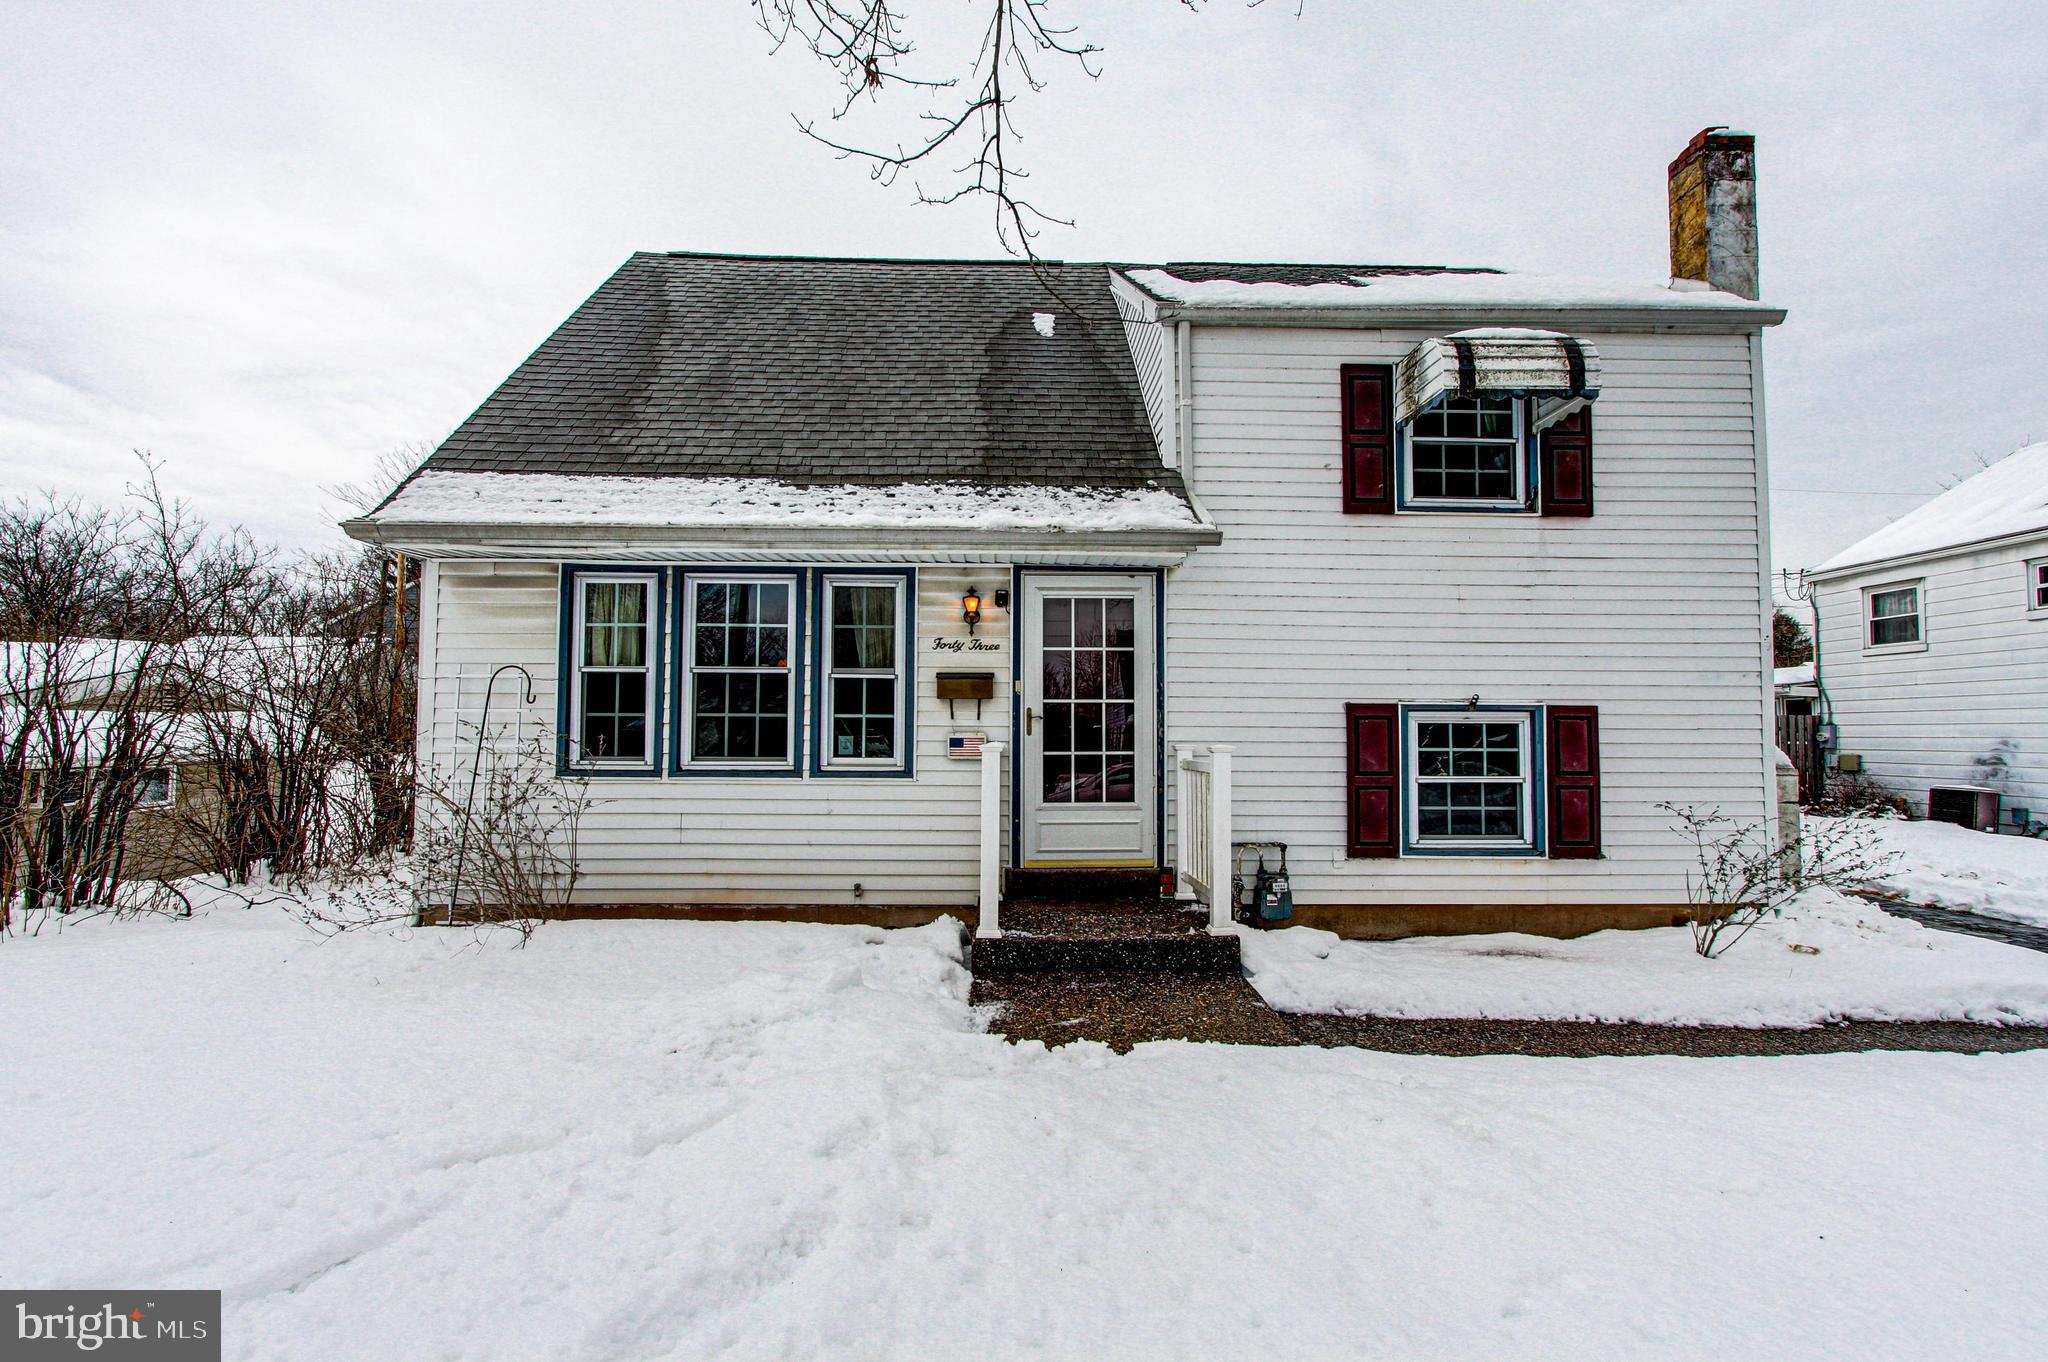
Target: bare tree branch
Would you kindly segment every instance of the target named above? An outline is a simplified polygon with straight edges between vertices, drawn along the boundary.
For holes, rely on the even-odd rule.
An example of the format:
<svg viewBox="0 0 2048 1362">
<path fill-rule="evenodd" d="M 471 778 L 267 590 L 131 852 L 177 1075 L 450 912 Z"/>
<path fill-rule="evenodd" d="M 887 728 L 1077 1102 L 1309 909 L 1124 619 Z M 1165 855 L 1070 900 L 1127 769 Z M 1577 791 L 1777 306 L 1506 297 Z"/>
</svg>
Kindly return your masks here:
<svg viewBox="0 0 2048 1362">
<path fill-rule="evenodd" d="M 926 135 L 885 148 L 859 145 L 824 133 L 815 120 L 794 119 L 800 132 L 842 157 L 866 161 L 872 180 L 890 186 L 905 171 L 928 174 L 946 149 L 960 147 L 967 159 L 946 169 L 944 182 L 913 182 L 918 202 L 942 206 L 982 198 L 992 203 L 997 237 L 1005 250 L 1039 264 L 1035 241 L 1045 225 L 1073 226 L 1073 222 L 1036 204 L 1022 190 L 1029 173 L 1017 162 L 1014 144 L 1022 140 L 1013 112 L 1019 97 L 1047 88 L 1035 65 L 1049 59 L 1069 59 L 1092 79 L 1101 75 L 1094 59 L 1102 49 L 1077 37 L 1077 29 L 1050 21 L 1047 0 L 972 0 L 988 13 L 961 102 L 951 110 L 918 114 Z M 794 41 L 833 70 L 845 93 L 831 120 L 843 119 L 862 95 L 875 98 L 895 86 L 936 92 L 960 87 L 960 76 L 911 76 L 899 68 L 917 50 L 904 31 L 900 0 L 749 0 L 777 52 Z M 1184 9 L 1199 12 L 1203 0 L 1177 0 Z M 1265 0 L 1244 0 L 1255 9 Z"/>
</svg>

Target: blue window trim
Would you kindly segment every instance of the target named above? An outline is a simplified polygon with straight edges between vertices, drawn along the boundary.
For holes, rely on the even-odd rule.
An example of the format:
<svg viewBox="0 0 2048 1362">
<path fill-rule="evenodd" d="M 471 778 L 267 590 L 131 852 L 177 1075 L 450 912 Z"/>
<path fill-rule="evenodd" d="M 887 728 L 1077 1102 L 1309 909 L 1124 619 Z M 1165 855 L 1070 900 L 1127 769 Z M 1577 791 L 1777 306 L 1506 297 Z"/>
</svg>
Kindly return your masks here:
<svg viewBox="0 0 2048 1362">
<path fill-rule="evenodd" d="M 766 564 L 689 564 L 671 569 L 673 576 L 670 664 L 675 680 L 670 693 L 670 719 L 675 738 L 671 746 L 668 768 L 670 775 L 695 779 L 758 778 L 802 778 L 805 774 L 806 706 L 804 700 L 806 641 L 803 634 L 809 623 L 807 590 L 812 570 L 802 567 Z M 716 578 L 751 577 L 783 577 L 792 581 L 791 652 L 791 753 L 786 766 L 731 766 L 686 764 L 685 737 L 688 731 L 683 707 L 689 702 L 690 673 L 685 653 L 688 616 L 688 580 L 693 577 Z"/>
<path fill-rule="evenodd" d="M 645 778 L 661 776 L 664 747 L 664 663 L 667 650 L 660 634 L 667 618 L 665 595 L 668 574 L 663 568 L 642 563 L 612 564 L 588 563 L 563 563 L 559 570 L 556 735 L 556 775 L 584 778 Z M 576 583 L 582 576 L 633 576 L 651 578 L 653 590 L 649 624 L 654 637 L 650 641 L 650 760 L 643 764 L 578 763 L 570 760 L 572 696 L 579 681 L 573 669 Z"/>
<path fill-rule="evenodd" d="M 1547 834 L 1546 819 L 1548 796 L 1545 744 L 1545 705 L 1468 705 L 1452 704 L 1401 704 L 1398 708 L 1399 742 L 1399 793 L 1401 824 L 1401 853 L 1402 857 L 1543 859 L 1547 857 Z M 1499 713 L 1525 717 L 1529 723 L 1531 845 L 1524 847 L 1455 847 L 1418 845 L 1412 825 L 1410 717 L 1415 714 L 1458 716 L 1475 713 Z"/>
<path fill-rule="evenodd" d="M 1531 398 L 1516 396 L 1521 408 L 1522 437 L 1520 455 L 1524 464 L 1526 501 L 1517 507 L 1451 503 L 1436 501 L 1417 502 L 1409 500 L 1409 421 L 1398 422 L 1395 431 L 1394 448 L 1395 508 L 1397 513 L 1499 515 L 1532 517 L 1538 515 L 1541 507 L 1538 433 L 1534 428 L 1534 409 Z"/>
<path fill-rule="evenodd" d="M 1167 856 L 1165 841 L 1165 735 L 1167 727 L 1165 708 L 1166 616 L 1167 571 L 1159 567 L 1011 565 L 1011 635 L 1012 677 L 1010 743 L 1010 866 L 1022 866 L 1023 794 L 1022 696 L 1025 584 L 1027 575 L 1091 575 L 1149 576 L 1154 581 L 1155 609 L 1154 669 L 1155 673 L 1155 788 L 1155 866 L 1164 866 Z"/>
<path fill-rule="evenodd" d="M 810 627 L 814 682 L 811 709 L 810 773 L 815 777 L 833 779 L 914 779 L 916 747 L 918 605 L 916 567 L 850 567 L 812 568 L 810 597 L 814 614 Z M 861 577 L 895 578 L 903 581 L 903 682 L 898 703 L 903 707 L 901 765 L 894 767 L 832 767 L 826 753 L 825 702 L 830 671 L 824 651 L 829 642 L 830 621 L 825 618 L 827 596 L 826 579 Z"/>
</svg>

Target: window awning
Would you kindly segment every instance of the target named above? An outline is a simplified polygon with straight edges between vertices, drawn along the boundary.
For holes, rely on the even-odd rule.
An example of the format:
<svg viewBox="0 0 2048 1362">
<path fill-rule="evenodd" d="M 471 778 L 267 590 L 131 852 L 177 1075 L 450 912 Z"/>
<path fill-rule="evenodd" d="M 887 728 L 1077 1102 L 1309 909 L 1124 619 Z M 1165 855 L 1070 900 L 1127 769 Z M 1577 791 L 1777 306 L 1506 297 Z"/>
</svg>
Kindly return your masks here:
<svg viewBox="0 0 2048 1362">
<path fill-rule="evenodd" d="M 1395 371 L 1397 419 L 1404 423 L 1445 395 L 1487 395 L 1550 398 L 1571 402 L 1598 397 L 1601 367 L 1594 347 L 1562 333 L 1522 328 L 1483 328 L 1423 340 L 1398 363 Z"/>
</svg>

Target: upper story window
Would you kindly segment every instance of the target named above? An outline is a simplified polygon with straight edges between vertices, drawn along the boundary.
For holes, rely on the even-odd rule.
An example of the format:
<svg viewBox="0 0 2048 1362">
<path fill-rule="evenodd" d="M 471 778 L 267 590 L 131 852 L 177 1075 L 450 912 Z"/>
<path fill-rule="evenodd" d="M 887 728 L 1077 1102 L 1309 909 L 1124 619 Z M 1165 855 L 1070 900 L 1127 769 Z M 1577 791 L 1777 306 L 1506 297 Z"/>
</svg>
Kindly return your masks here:
<svg viewBox="0 0 2048 1362">
<path fill-rule="evenodd" d="M 792 672 L 795 657 L 798 583 L 795 574 L 690 575 L 685 578 L 686 607 L 682 766 L 686 768 L 793 770 L 796 748 L 796 689 Z"/>
<path fill-rule="evenodd" d="M 1924 647 L 1924 621 L 1921 583 L 1907 583 L 1869 589 L 1865 592 L 1866 647 L 1871 649 Z"/>
<path fill-rule="evenodd" d="M 1524 509 L 1528 501 L 1528 466 L 1524 435 L 1524 401 L 1513 397 L 1480 394 L 1466 397 L 1448 396 L 1415 415 L 1407 430 L 1403 504 L 1413 508 Z"/>
<path fill-rule="evenodd" d="M 2048 613 L 2048 559 L 2030 561 L 2026 566 L 2028 586 L 2028 611 Z"/>
<path fill-rule="evenodd" d="M 907 577 L 902 575 L 848 575 L 826 575 L 822 582 L 822 647 L 820 768 L 828 770 L 904 770 L 908 748 L 908 641 Z"/>
<path fill-rule="evenodd" d="M 568 715 L 576 765 L 639 768 L 652 766 L 658 650 L 656 646 L 658 579 L 657 574 L 587 572 L 571 577 L 573 614 L 570 665 L 572 680 Z"/>
</svg>

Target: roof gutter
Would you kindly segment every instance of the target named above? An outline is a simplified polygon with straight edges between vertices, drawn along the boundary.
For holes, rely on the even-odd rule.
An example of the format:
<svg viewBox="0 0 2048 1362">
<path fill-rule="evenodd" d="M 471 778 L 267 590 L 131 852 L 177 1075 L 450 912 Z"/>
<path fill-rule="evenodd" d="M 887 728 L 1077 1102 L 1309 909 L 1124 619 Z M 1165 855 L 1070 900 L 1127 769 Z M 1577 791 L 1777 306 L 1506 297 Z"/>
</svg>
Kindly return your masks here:
<svg viewBox="0 0 2048 1362">
<path fill-rule="evenodd" d="M 1491 325 L 1514 325 L 1587 330 L 1634 331 L 1656 330 L 1747 331 L 1784 322 L 1786 310 L 1761 306 L 1698 308 L 1616 307 L 1543 307 L 1527 305 L 1473 304 L 1469 305 L 1304 307 L 1298 306 L 1214 306 L 1169 304 L 1161 308 L 1159 320 L 1204 325 L 1354 329 Z"/>
<path fill-rule="evenodd" d="M 403 521 L 361 517 L 342 522 L 343 531 L 360 542 L 432 556 L 434 545 L 533 551 L 536 557 L 557 551 L 587 552 L 605 547 L 699 549 L 719 546 L 847 549 L 870 548 L 885 551 L 966 549 L 1036 551 L 1088 550 L 1185 551 L 1222 542 L 1221 530 L 1207 522 L 1182 528 L 1072 531 L 1062 530 L 985 530 L 967 526 L 900 528 L 745 526 L 718 528 L 593 523 L 557 524 Z"/>
</svg>

